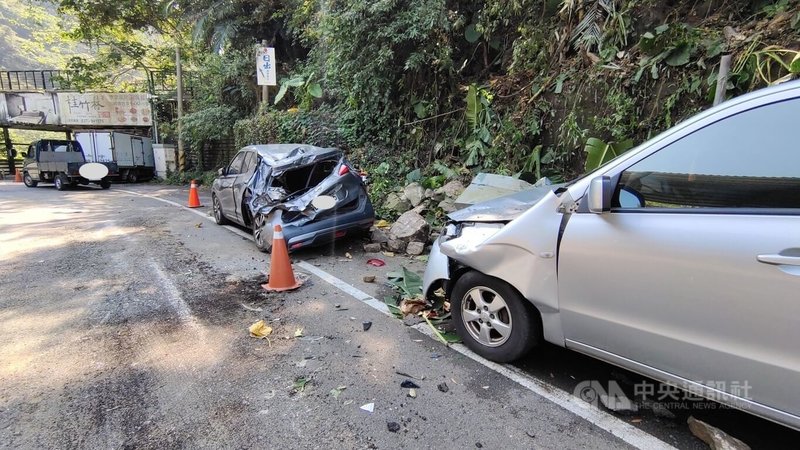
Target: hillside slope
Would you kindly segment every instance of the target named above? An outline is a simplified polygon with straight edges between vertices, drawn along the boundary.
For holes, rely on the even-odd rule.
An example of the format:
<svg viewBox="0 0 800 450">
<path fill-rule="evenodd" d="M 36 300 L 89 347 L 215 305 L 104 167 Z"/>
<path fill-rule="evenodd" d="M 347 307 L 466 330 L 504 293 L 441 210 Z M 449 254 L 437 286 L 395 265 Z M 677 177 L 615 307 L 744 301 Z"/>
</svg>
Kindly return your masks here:
<svg viewBox="0 0 800 450">
<path fill-rule="evenodd" d="M 85 55 L 89 52 L 85 46 L 69 43 L 62 34 L 66 19 L 58 15 L 54 5 L 30 0 L 2 0 L 0 4 L 0 70 L 47 69 L 56 69 L 64 67 L 69 58 L 76 55 Z"/>
</svg>

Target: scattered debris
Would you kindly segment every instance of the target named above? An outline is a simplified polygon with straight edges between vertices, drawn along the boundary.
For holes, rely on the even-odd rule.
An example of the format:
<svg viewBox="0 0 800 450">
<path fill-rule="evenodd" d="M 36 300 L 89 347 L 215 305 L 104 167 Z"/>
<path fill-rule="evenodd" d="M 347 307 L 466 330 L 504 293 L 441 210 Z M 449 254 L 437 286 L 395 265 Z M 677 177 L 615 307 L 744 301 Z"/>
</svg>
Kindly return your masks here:
<svg viewBox="0 0 800 450">
<path fill-rule="evenodd" d="M 333 389 L 330 391 L 330 395 L 334 397 L 336 399 L 338 399 L 339 395 L 348 387 L 346 386 L 337 386 L 339 387 Z"/>
<path fill-rule="evenodd" d="M 395 433 L 399 431 L 401 429 L 400 425 L 396 422 L 387 422 L 387 425 L 388 431 Z"/>
<path fill-rule="evenodd" d="M 536 438 L 536 435 L 535 434 L 528 431 L 526 431 L 526 435 L 530 437 L 531 438 Z"/>
<path fill-rule="evenodd" d="M 303 337 L 303 328 L 297 328 L 294 333 L 294 337 Z"/>
<path fill-rule="evenodd" d="M 243 303 L 240 303 L 241 306 L 247 310 L 255 312 L 259 312 L 263 311 L 263 309 L 249 306 Z"/>
<path fill-rule="evenodd" d="M 264 339 L 272 333 L 273 329 L 264 322 L 264 320 L 259 320 L 251 325 L 248 330 L 251 337 L 262 339 Z"/>
<path fill-rule="evenodd" d="M 420 298 L 414 298 L 410 299 L 405 299 L 401 301 L 399 306 L 401 312 L 404 316 L 409 314 L 413 315 L 417 315 L 419 312 L 428 308 L 428 304 L 424 299 Z"/>
<path fill-rule="evenodd" d="M 376 278 L 374 275 L 368 275 L 363 277 L 363 281 L 367 283 L 374 283 Z"/>
<path fill-rule="evenodd" d="M 371 413 L 374 412 L 374 403 L 370 403 L 363 405 L 359 408 L 363 410 Z"/>
<path fill-rule="evenodd" d="M 421 387 L 419 386 L 412 381 L 410 380 L 405 380 L 401 383 L 401 387 L 404 388 L 408 389 L 412 388 L 416 389 Z"/>
<path fill-rule="evenodd" d="M 422 381 L 425 380 L 425 376 L 416 376 L 405 373 L 404 372 L 396 371 L 395 373 L 399 375 L 418 380 Z"/>
<path fill-rule="evenodd" d="M 687 421 L 692 434 L 707 444 L 713 450 L 750 450 L 749 446 L 740 440 L 729 435 L 723 431 L 704 422 L 696 419 L 691 415 Z"/>
<path fill-rule="evenodd" d="M 197 228 L 202 228 L 203 226 L 203 224 L 202 223 L 198 223 L 194 226 Z"/>
<path fill-rule="evenodd" d="M 480 442 L 476 442 L 475 446 L 477 447 L 475 448 L 482 448 L 483 446 Z"/>
<path fill-rule="evenodd" d="M 390 228 L 391 226 L 391 224 L 387 221 L 383 219 L 382 219 L 375 222 L 374 225 L 377 228 Z"/>
<path fill-rule="evenodd" d="M 351 259 L 353 258 L 351 254 L 348 251 L 347 253 L 346 251 L 345 256 L 347 259 Z"/>
<path fill-rule="evenodd" d="M 437 387 L 440 392 L 446 393 L 449 391 L 449 387 L 448 386 L 445 382 L 441 383 L 437 386 Z"/>
<path fill-rule="evenodd" d="M 416 389 L 412 388 L 410 388 L 408 393 L 407 396 L 412 398 L 416 398 L 417 396 L 417 394 Z"/>
<path fill-rule="evenodd" d="M 381 253 L 385 256 L 390 257 L 394 257 L 395 255 L 395 253 L 391 251 L 384 251 Z"/>
<path fill-rule="evenodd" d="M 375 267 L 380 267 L 385 266 L 385 262 L 383 261 L 384 260 L 372 258 L 374 259 L 369 259 L 367 262 L 367 264 Z"/>
<path fill-rule="evenodd" d="M 666 419 L 672 420 L 676 419 L 675 413 L 673 413 L 666 407 L 662 404 L 657 402 L 653 402 L 651 406 L 653 412 L 655 416 Z"/>
<path fill-rule="evenodd" d="M 367 331 L 371 328 L 372 324 L 372 322 L 370 321 L 366 321 L 362 322 L 363 331 Z"/>
<path fill-rule="evenodd" d="M 337 304 L 339 303 L 335 304 L 334 303 L 334 307 L 338 309 L 339 308 L 341 307 L 341 304 Z"/>
<path fill-rule="evenodd" d="M 430 356 L 431 359 L 438 359 L 443 355 L 436 353 L 432 353 Z"/>
</svg>

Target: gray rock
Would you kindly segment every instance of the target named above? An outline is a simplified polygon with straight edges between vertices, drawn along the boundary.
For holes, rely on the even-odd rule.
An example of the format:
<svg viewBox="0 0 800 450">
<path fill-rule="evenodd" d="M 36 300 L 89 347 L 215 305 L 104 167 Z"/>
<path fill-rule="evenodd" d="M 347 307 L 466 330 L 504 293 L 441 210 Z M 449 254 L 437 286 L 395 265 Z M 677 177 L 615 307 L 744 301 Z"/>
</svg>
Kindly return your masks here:
<svg viewBox="0 0 800 450">
<path fill-rule="evenodd" d="M 390 238 L 386 244 L 389 251 L 396 252 L 403 252 L 407 246 L 407 244 L 404 240 L 398 239 L 392 239 Z"/>
<path fill-rule="evenodd" d="M 369 243 L 364 245 L 364 251 L 368 253 L 377 253 L 381 251 L 381 243 Z"/>
<path fill-rule="evenodd" d="M 456 199 L 465 189 L 462 183 L 456 180 L 454 180 L 449 182 L 440 188 L 436 189 L 435 194 L 442 194 L 448 199 Z"/>
<path fill-rule="evenodd" d="M 427 189 L 425 189 L 424 196 L 426 199 L 430 199 L 434 198 L 435 194 L 434 190 L 433 190 L 429 188 Z"/>
<path fill-rule="evenodd" d="M 392 226 L 389 231 L 389 241 L 396 240 L 400 240 L 406 243 L 414 241 L 421 242 L 426 242 L 430 232 L 430 228 L 425 218 L 415 211 L 409 211 L 402 214 Z"/>
<path fill-rule="evenodd" d="M 654 402 L 651 406 L 651 408 L 655 416 L 666 419 L 673 420 L 676 418 L 675 414 L 673 413 L 661 403 Z"/>
<path fill-rule="evenodd" d="M 411 204 L 413 208 L 419 205 L 425 197 L 424 196 L 425 192 L 423 187 L 419 183 L 415 182 L 405 187 L 404 192 L 404 196 Z"/>
<path fill-rule="evenodd" d="M 445 213 L 448 213 L 456 211 L 457 209 L 455 205 L 454 200 L 449 198 L 442 201 L 438 204 L 438 207 L 442 209 Z"/>
<path fill-rule="evenodd" d="M 420 255 L 423 253 L 425 246 L 426 245 L 422 242 L 411 242 L 407 245 L 406 249 L 406 253 L 413 256 Z"/>
<path fill-rule="evenodd" d="M 384 203 L 383 207 L 388 210 L 397 212 L 398 213 L 403 213 L 407 211 L 411 208 L 410 202 L 406 199 L 395 193 L 390 193 L 387 197 Z"/>
<path fill-rule="evenodd" d="M 696 419 L 690 416 L 687 422 L 692 433 L 708 445 L 713 450 L 750 450 L 749 446 L 740 440 L 733 437 L 721 430 L 706 423 Z"/>
<path fill-rule="evenodd" d="M 374 243 L 378 243 L 380 244 L 385 243 L 389 240 L 387 234 L 383 230 L 376 227 L 372 227 L 370 231 L 371 235 L 371 241 Z"/>
</svg>

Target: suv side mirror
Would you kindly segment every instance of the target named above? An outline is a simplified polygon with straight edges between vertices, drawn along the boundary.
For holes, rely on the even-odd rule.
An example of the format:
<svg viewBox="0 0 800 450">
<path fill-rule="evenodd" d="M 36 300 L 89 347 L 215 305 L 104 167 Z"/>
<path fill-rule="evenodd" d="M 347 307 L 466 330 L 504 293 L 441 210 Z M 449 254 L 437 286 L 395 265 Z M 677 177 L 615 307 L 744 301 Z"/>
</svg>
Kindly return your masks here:
<svg viewBox="0 0 800 450">
<path fill-rule="evenodd" d="M 221 177 L 225 175 L 225 169 L 224 167 L 219 169 L 218 168 L 217 175 Z"/>
<path fill-rule="evenodd" d="M 601 213 L 610 211 L 611 207 L 611 202 L 614 187 L 609 176 L 600 176 L 591 180 L 587 195 L 588 197 L 588 208 L 591 213 Z"/>
</svg>

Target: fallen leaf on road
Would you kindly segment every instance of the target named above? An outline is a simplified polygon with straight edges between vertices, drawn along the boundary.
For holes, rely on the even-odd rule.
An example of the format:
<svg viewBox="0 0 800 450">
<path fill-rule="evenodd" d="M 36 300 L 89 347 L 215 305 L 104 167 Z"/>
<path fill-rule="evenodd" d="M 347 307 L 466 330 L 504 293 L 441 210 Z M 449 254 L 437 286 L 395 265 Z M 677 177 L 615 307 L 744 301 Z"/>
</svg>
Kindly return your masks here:
<svg viewBox="0 0 800 450">
<path fill-rule="evenodd" d="M 309 382 L 310 380 L 303 377 L 299 377 L 294 381 L 293 388 L 296 392 L 303 392 L 306 386 Z"/>
<path fill-rule="evenodd" d="M 412 299 L 406 299 L 402 300 L 399 306 L 401 311 L 405 316 L 410 314 L 415 315 L 421 311 L 427 308 L 427 303 L 424 299 L 418 298 Z"/>
<path fill-rule="evenodd" d="M 392 225 L 387 221 L 382 219 L 375 222 L 374 226 L 378 228 L 388 228 Z"/>
<path fill-rule="evenodd" d="M 294 334 L 294 337 L 302 337 L 303 335 L 303 328 L 297 328 Z"/>
<path fill-rule="evenodd" d="M 330 395 L 332 395 L 337 400 L 342 391 L 346 389 L 348 387 L 346 386 L 340 386 L 336 388 L 335 388 L 330 391 Z"/>
<path fill-rule="evenodd" d="M 248 329 L 251 337 L 262 339 L 266 338 L 266 337 L 272 333 L 272 327 L 265 324 L 264 320 L 260 320 L 252 324 Z"/>
<path fill-rule="evenodd" d="M 202 223 L 198 223 L 194 226 L 197 228 L 202 228 L 203 223 L 202 225 Z"/>
</svg>

